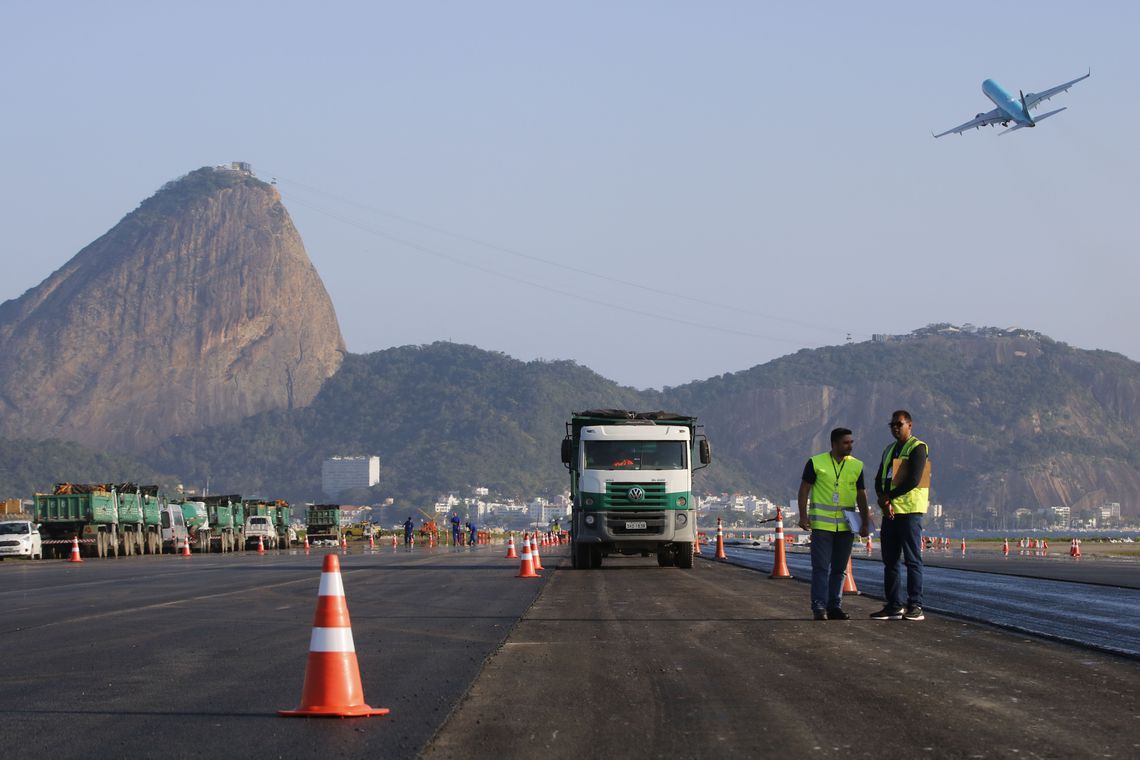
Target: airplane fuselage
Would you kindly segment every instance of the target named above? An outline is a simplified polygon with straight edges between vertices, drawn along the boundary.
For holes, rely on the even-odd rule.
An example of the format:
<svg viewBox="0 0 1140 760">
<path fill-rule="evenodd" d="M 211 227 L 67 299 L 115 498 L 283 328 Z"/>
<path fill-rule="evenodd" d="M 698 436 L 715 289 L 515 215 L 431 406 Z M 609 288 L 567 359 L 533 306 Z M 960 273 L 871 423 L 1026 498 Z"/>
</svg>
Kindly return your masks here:
<svg viewBox="0 0 1140 760">
<path fill-rule="evenodd" d="M 994 79 L 985 79 L 982 84 L 982 92 L 1002 113 L 1008 116 L 1010 121 L 1026 127 L 1032 127 L 1036 126 L 1033 119 L 1027 114 L 1020 101 L 1014 98 L 1008 93 Z"/>
</svg>

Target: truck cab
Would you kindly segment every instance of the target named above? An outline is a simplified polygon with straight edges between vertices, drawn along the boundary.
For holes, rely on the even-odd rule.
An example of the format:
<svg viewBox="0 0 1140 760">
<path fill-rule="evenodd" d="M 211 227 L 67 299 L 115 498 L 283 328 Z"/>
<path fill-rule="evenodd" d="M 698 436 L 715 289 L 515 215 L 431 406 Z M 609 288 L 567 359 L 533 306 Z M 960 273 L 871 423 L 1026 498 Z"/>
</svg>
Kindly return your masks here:
<svg viewBox="0 0 1140 760">
<path fill-rule="evenodd" d="M 22 520 L 0 522 L 0 560 L 9 557 L 23 557 L 29 559 L 43 559 L 42 540 L 38 525 L 30 521 Z"/>
<path fill-rule="evenodd" d="M 604 557 L 614 554 L 647 556 L 655 552 L 659 565 L 692 568 L 696 535 L 696 505 L 692 492 L 692 472 L 712 461 L 707 439 L 698 430 L 695 417 L 663 412 L 631 412 L 623 410 L 594 410 L 572 414 L 562 446 L 562 460 L 571 473 L 571 555 L 574 568 L 587 569 L 600 567 Z M 694 468 L 694 453 L 701 464 Z"/>
</svg>

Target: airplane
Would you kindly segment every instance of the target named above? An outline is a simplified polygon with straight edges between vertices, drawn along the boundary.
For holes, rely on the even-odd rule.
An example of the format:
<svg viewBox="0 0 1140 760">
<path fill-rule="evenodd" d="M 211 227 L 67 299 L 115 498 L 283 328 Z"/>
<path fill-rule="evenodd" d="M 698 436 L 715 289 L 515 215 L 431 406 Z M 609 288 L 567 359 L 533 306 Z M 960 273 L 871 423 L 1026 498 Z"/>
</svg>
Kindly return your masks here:
<svg viewBox="0 0 1140 760">
<path fill-rule="evenodd" d="M 986 79 L 982 84 L 982 92 L 997 107 L 989 112 L 977 114 L 974 119 L 947 131 L 933 136 L 937 138 L 953 133 L 960 134 L 971 128 L 975 129 L 1000 123 L 1007 128 L 1012 121 L 1017 125 L 998 133 L 1002 135 L 1026 127 L 1035 127 L 1037 122 L 1066 110 L 1067 106 L 1034 117 L 1029 113 L 1040 104 L 1056 95 L 1066 91 L 1075 84 L 1091 76 L 1091 68 L 1087 74 L 1071 81 L 1045 90 L 1039 93 L 1026 94 L 1019 90 L 1020 100 L 1016 100 L 992 79 Z"/>
</svg>

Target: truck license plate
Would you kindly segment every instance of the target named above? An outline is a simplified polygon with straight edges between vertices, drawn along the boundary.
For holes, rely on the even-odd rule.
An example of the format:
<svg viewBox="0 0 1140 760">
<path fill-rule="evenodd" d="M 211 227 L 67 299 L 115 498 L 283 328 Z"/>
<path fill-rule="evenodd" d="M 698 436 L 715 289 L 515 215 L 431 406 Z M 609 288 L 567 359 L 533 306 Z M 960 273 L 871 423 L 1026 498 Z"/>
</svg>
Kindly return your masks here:
<svg viewBox="0 0 1140 760">
<path fill-rule="evenodd" d="M 625 530 L 643 530 L 647 529 L 647 521 L 625 521 Z"/>
</svg>

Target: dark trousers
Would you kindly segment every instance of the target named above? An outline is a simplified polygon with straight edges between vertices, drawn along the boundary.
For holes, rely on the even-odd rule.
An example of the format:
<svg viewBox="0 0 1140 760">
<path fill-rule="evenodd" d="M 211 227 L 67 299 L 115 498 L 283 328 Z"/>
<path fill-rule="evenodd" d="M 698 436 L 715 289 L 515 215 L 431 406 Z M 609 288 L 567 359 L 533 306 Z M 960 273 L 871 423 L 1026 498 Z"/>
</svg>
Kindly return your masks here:
<svg viewBox="0 0 1140 760">
<path fill-rule="evenodd" d="M 881 554 L 884 565 L 884 591 L 887 605 L 896 608 L 905 607 L 900 582 L 901 567 L 904 563 L 907 570 L 905 606 L 921 606 L 923 602 L 923 562 L 920 548 L 923 514 L 906 514 L 883 520 L 880 529 Z"/>
<path fill-rule="evenodd" d="M 837 532 L 813 529 L 811 533 L 811 543 L 810 547 L 812 567 L 811 592 L 811 606 L 813 610 L 826 609 L 839 609 L 842 605 L 842 590 L 846 574 L 847 563 L 851 555 L 854 535 L 851 531 Z"/>
</svg>

